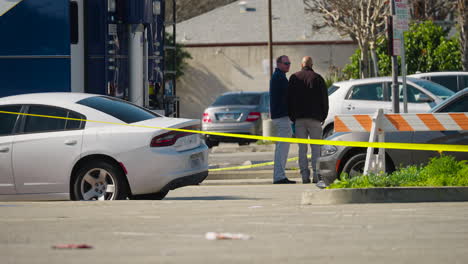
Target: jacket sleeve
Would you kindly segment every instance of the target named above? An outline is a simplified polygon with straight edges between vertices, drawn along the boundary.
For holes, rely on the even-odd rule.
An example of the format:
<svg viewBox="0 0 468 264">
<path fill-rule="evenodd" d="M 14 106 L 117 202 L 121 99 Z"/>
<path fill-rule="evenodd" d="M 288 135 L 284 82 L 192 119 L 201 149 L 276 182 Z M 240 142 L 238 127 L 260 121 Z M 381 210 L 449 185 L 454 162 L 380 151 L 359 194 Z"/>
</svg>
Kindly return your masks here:
<svg viewBox="0 0 468 264">
<path fill-rule="evenodd" d="M 271 79 L 270 82 L 270 87 L 269 91 L 270 95 L 270 114 L 273 116 L 276 111 L 277 99 L 278 96 L 277 95 L 278 88 L 277 90 L 277 82 L 275 74 L 273 74 Z"/>
<path fill-rule="evenodd" d="M 322 122 L 324 122 L 328 115 L 329 109 L 329 104 L 327 87 L 326 87 L 324 79 L 320 76 L 318 79 L 322 98 L 321 97 L 322 103 Z"/>
<path fill-rule="evenodd" d="M 295 122 L 295 108 L 294 99 L 296 95 L 295 93 L 296 91 L 294 84 L 295 85 L 297 79 L 295 75 L 294 74 L 290 77 L 288 85 L 288 102 L 287 100 L 288 108 L 288 115 L 291 121 L 294 122 Z"/>
</svg>

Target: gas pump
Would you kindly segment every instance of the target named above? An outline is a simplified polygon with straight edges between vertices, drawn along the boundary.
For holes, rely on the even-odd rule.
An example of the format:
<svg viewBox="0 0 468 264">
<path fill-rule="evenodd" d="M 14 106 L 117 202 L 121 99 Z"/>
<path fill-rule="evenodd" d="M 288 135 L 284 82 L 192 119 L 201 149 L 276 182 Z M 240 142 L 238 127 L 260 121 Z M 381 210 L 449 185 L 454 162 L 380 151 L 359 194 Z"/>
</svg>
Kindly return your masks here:
<svg viewBox="0 0 468 264">
<path fill-rule="evenodd" d="M 111 0 L 103 1 L 87 0 L 88 15 L 86 16 L 88 53 L 87 58 L 87 88 L 86 92 L 106 94 L 128 100 L 138 105 L 150 108 L 156 104 L 150 104 L 150 88 L 157 87 L 157 83 L 161 82 L 161 77 L 163 70 L 164 55 L 162 39 L 164 16 L 164 0 Z"/>
</svg>

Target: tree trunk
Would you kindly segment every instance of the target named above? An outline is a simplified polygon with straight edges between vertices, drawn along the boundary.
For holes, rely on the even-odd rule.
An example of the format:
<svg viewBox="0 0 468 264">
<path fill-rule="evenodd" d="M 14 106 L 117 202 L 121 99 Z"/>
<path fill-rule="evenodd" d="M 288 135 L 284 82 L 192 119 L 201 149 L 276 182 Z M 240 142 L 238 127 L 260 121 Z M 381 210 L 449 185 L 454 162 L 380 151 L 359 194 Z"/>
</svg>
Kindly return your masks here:
<svg viewBox="0 0 468 264">
<path fill-rule="evenodd" d="M 365 78 L 369 77 L 369 48 L 367 44 L 368 43 L 364 43 L 360 45 L 359 44 L 361 51 L 361 72 L 360 74 L 361 78 Z"/>
<path fill-rule="evenodd" d="M 468 71 L 468 12 L 466 9 L 468 6 L 468 0 L 458 0 L 458 21 L 460 29 L 460 39 L 462 66 L 464 71 Z"/>
<path fill-rule="evenodd" d="M 378 58 L 375 48 L 371 48 L 371 54 L 373 65 L 373 69 L 374 77 L 378 77 L 379 75 L 379 73 Z"/>
</svg>

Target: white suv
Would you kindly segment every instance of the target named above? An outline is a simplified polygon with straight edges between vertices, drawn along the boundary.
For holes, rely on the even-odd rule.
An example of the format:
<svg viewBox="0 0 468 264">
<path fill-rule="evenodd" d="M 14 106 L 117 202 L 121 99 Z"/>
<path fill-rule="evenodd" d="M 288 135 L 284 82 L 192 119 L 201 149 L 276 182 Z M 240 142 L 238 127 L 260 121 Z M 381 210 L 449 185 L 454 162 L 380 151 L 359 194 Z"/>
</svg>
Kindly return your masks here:
<svg viewBox="0 0 468 264">
<path fill-rule="evenodd" d="M 436 83 L 440 84 L 446 87 L 455 92 L 462 90 L 468 86 L 468 72 L 463 72 L 457 71 L 459 72 L 435 72 L 419 73 L 410 75 L 408 76 L 416 78 L 429 80 Z"/>
<path fill-rule="evenodd" d="M 377 78 L 372 78 L 344 81 L 335 83 L 328 88 L 329 102 L 329 114 L 323 125 L 323 137 L 325 138 L 333 134 L 334 128 L 334 116 L 342 114 L 373 114 L 377 109 L 382 108 L 386 112 L 392 112 L 391 89 L 392 77 L 379 77 Z M 408 112 L 427 112 L 434 106 L 455 93 L 445 87 L 433 82 L 421 79 L 413 78 L 407 78 Z M 403 112 L 403 94 L 401 81 L 400 77 L 400 112 Z"/>
</svg>

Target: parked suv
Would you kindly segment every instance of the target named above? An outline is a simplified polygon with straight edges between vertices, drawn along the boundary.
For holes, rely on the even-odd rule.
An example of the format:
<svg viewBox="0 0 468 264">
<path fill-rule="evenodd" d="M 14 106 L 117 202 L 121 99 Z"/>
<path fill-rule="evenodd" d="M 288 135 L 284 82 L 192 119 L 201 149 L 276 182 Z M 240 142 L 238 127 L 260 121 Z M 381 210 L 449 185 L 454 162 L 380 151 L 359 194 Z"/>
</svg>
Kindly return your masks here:
<svg viewBox="0 0 468 264">
<path fill-rule="evenodd" d="M 421 73 L 409 75 L 409 77 L 424 79 L 440 84 L 446 87 L 455 92 L 462 90 L 468 86 L 468 72 L 428 72 L 426 73 Z"/>
<path fill-rule="evenodd" d="M 204 111 L 202 119 L 202 131 L 242 134 L 255 135 L 262 135 L 262 117 L 269 117 L 269 92 L 229 92 L 221 95 Z M 255 140 L 208 135 L 204 135 L 206 143 L 209 147 L 216 146 L 221 142 L 237 142 L 242 145 L 247 144 Z"/>
</svg>

